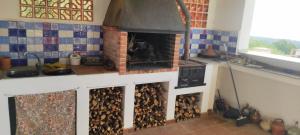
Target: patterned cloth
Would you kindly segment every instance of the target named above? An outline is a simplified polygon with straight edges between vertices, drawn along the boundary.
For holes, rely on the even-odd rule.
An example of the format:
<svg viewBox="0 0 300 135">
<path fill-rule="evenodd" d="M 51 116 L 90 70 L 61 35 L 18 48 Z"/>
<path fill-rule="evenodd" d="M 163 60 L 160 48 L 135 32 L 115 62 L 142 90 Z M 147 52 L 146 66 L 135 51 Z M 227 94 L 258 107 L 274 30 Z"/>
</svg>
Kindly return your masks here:
<svg viewBox="0 0 300 135">
<path fill-rule="evenodd" d="M 76 91 L 70 90 L 71 91 L 58 92 L 45 94 L 41 94 L 21 96 L 16 96 L 15 100 L 16 106 L 16 134 L 19 135 L 76 135 Z"/>
</svg>

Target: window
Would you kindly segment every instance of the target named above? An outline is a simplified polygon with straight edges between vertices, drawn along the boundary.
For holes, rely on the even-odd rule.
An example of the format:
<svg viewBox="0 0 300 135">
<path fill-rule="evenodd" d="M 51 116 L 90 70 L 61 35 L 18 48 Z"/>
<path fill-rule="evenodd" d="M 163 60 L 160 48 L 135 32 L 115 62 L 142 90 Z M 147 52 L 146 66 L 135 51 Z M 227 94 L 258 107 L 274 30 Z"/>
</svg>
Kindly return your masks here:
<svg viewBox="0 0 300 135">
<path fill-rule="evenodd" d="M 299 9 L 300 1 L 298 0 L 256 0 L 255 5 L 253 17 L 252 26 L 250 34 L 249 50 L 252 52 L 257 52 L 265 54 L 271 54 L 289 56 L 296 57 L 300 57 L 300 18 L 298 17 L 300 12 L 300 7 Z"/>
<path fill-rule="evenodd" d="M 51 19 L 69 20 L 82 21 L 93 21 L 93 0 L 20 0 L 20 15 L 21 17 L 30 18 Z"/>
</svg>

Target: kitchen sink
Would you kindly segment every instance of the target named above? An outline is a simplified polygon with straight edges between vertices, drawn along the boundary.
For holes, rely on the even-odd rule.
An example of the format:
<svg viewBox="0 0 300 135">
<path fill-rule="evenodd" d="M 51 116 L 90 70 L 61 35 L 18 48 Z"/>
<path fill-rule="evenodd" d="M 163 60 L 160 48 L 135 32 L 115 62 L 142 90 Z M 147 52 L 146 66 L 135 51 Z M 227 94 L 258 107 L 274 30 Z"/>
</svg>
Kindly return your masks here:
<svg viewBox="0 0 300 135">
<path fill-rule="evenodd" d="M 8 77 L 15 78 L 30 77 L 39 76 L 39 74 L 40 74 L 38 69 L 36 67 L 30 66 L 24 66 L 20 67 L 14 67 L 8 70 L 6 74 L 7 76 Z"/>
</svg>

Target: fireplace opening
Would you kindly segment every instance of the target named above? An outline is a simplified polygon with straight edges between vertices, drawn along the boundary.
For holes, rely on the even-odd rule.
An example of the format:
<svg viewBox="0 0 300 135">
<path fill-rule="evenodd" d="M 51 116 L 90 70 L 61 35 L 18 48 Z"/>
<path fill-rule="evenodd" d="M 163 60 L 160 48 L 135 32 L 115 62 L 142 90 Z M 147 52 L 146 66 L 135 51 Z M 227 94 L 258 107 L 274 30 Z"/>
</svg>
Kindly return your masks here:
<svg viewBox="0 0 300 135">
<path fill-rule="evenodd" d="M 153 83 L 149 84 L 141 84 L 136 86 L 135 91 L 135 98 L 134 119 L 134 127 L 136 130 L 139 129 L 162 126 L 166 124 L 166 112 L 167 96 L 167 92 L 166 88 L 168 87 L 168 83 Z"/>
<path fill-rule="evenodd" d="M 90 113 L 89 120 L 89 134 L 92 135 L 97 135 L 102 134 L 106 135 L 117 134 L 123 134 L 123 106 L 124 88 L 122 87 L 109 87 L 111 88 L 106 88 L 96 89 L 90 90 L 90 100 L 89 109 Z"/>
<path fill-rule="evenodd" d="M 174 34 L 169 34 L 147 33 L 142 33 L 128 32 L 128 36 L 127 59 L 127 70 L 148 70 L 166 68 L 172 68 L 173 64 L 174 51 L 175 45 L 176 35 Z"/>
<path fill-rule="evenodd" d="M 199 93 L 193 93 L 195 94 L 178 95 L 176 98 L 175 118 L 176 122 L 183 121 L 195 118 L 199 118 L 201 114 L 200 106 L 201 102 L 201 94 Z"/>
</svg>

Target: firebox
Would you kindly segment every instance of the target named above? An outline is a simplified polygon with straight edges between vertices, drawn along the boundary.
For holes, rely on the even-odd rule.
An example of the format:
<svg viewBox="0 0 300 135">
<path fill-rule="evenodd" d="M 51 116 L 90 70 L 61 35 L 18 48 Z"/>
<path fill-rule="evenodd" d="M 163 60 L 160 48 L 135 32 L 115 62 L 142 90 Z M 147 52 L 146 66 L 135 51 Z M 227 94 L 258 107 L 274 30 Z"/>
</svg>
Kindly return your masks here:
<svg viewBox="0 0 300 135">
<path fill-rule="evenodd" d="M 131 71 L 132 70 L 136 70 L 147 69 L 145 70 L 153 69 L 168 68 L 172 68 L 173 59 L 174 55 L 175 37 L 177 35 L 173 34 L 169 34 L 147 33 L 141 33 L 129 32 L 128 35 L 127 61 L 127 70 Z"/>
<path fill-rule="evenodd" d="M 179 52 L 180 42 L 182 35 L 180 34 L 155 33 L 139 32 L 131 32 L 123 31 L 117 28 L 104 26 L 104 54 L 114 62 L 120 74 L 143 73 L 163 72 L 170 71 L 177 71 L 179 62 Z"/>
</svg>

